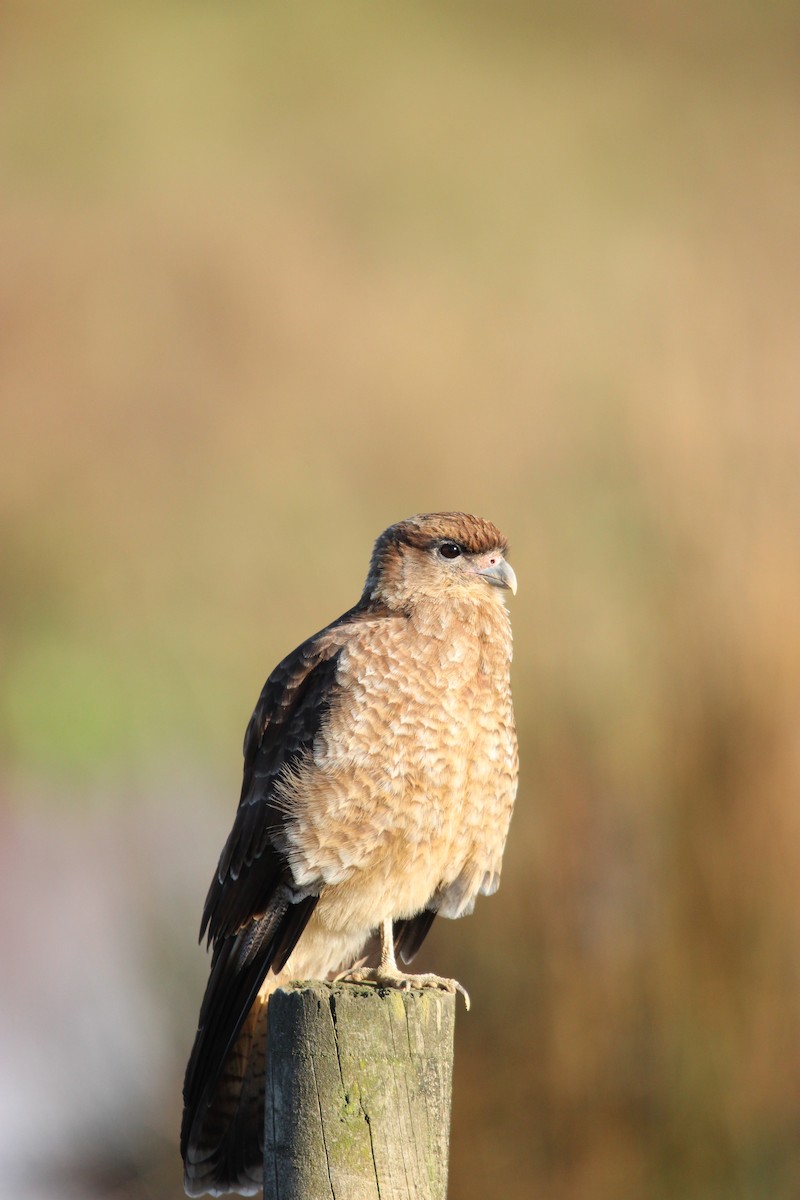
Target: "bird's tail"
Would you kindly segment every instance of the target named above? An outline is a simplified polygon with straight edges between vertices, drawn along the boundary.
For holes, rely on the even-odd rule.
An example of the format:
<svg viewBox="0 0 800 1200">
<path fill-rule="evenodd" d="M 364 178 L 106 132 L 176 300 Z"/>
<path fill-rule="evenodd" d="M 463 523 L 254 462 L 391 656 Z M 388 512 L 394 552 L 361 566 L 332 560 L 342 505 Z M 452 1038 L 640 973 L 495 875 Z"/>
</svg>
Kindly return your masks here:
<svg viewBox="0 0 800 1200">
<path fill-rule="evenodd" d="M 263 1179 L 263 1117 L 268 1000 L 271 993 L 287 981 L 280 976 L 269 976 L 252 1006 L 209 1094 L 194 1107 L 186 1106 L 182 1134 L 182 1147 L 184 1158 L 184 1188 L 189 1197 L 208 1193 L 219 1195 L 230 1192 L 251 1195 L 261 1190 Z M 198 1035 L 187 1069 L 187 1079 L 191 1077 L 200 1048 Z"/>
<path fill-rule="evenodd" d="M 315 896 L 294 906 L 280 919 L 275 936 L 264 935 L 256 922 L 216 945 L 209 980 L 201 1008 L 198 1031 L 186 1070 L 181 1147 L 184 1164 L 184 1187 L 189 1196 L 235 1192 L 249 1196 L 261 1190 L 263 1174 L 263 1136 L 268 1004 L 271 994 L 294 978 L 330 978 L 340 966 L 352 963 L 365 938 L 357 933 L 354 939 L 333 939 L 312 924 L 298 954 L 292 954 L 297 938 L 312 914 Z"/>
<path fill-rule="evenodd" d="M 200 1012 L 198 1030 L 188 1063 L 184 1083 L 184 1109 L 181 1136 L 181 1151 L 185 1166 L 184 1186 L 188 1195 L 219 1194 L 235 1191 L 250 1195 L 260 1188 L 267 1003 L 270 994 L 290 977 L 282 972 L 318 901 L 315 895 L 294 903 L 283 901 L 232 935 L 221 938 L 215 946 L 209 979 Z"/>
</svg>

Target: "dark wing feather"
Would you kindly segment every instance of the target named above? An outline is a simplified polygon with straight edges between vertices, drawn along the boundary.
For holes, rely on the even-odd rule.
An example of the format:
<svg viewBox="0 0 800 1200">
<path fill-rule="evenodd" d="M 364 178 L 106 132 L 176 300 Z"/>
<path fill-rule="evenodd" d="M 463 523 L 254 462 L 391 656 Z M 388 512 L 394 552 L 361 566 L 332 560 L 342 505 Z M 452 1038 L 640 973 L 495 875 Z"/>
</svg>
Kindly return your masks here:
<svg viewBox="0 0 800 1200">
<path fill-rule="evenodd" d="M 288 863 L 275 845 L 274 836 L 287 816 L 285 806 L 274 803 L 275 781 L 312 748 L 315 737 L 337 695 L 336 671 L 338 658 L 347 637 L 343 628 L 365 615 L 359 605 L 285 658 L 268 678 L 245 734 L 243 784 L 238 810 L 205 902 L 200 937 L 206 935 L 214 947 L 211 971 L 200 1014 L 199 1027 L 185 1075 L 182 1151 L 188 1170 L 187 1150 L 195 1163 L 217 1153 L 218 1146 L 232 1136 L 214 1113 L 217 1084 L 226 1077 L 226 1062 L 269 971 L 283 968 L 311 915 L 318 898 L 313 888 L 297 889 Z"/>
<path fill-rule="evenodd" d="M 199 938 L 207 932 L 209 941 L 215 944 L 220 938 L 232 935 L 246 923 L 264 913 L 279 886 L 293 887 L 288 865 L 273 845 L 273 836 L 286 817 L 285 811 L 273 803 L 273 789 L 277 778 L 311 748 L 316 735 L 336 696 L 336 666 L 341 646 L 324 632 L 301 646 L 275 669 L 264 687 L 246 732 L 244 746 L 244 773 L 241 797 L 231 832 L 224 847 L 205 902 Z"/>
</svg>

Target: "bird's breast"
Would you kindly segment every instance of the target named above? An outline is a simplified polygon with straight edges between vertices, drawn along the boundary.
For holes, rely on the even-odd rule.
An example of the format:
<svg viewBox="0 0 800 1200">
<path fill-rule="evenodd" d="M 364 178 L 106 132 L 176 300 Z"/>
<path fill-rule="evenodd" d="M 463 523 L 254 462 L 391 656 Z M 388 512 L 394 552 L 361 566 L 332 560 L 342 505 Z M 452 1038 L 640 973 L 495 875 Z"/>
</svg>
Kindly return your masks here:
<svg viewBox="0 0 800 1200">
<path fill-rule="evenodd" d="M 419 911 L 442 881 L 456 878 L 471 858 L 483 859 L 474 866 L 481 879 L 502 850 L 515 788 L 516 748 L 508 678 L 510 646 L 487 644 L 486 638 L 456 630 L 448 638 L 388 630 L 364 643 L 355 638 L 338 659 L 336 698 L 320 728 L 310 755 L 285 782 L 282 804 L 288 815 L 284 846 L 298 885 L 320 882 L 345 894 L 346 905 L 364 904 L 374 912 L 392 903 L 394 916 Z"/>
</svg>

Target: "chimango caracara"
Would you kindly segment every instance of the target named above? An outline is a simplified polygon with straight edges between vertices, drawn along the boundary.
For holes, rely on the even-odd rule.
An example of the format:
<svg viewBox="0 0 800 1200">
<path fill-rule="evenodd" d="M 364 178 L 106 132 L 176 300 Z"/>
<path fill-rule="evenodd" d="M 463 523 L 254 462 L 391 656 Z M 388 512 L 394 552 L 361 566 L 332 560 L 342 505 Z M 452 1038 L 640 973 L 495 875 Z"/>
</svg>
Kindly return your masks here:
<svg viewBox="0 0 800 1200">
<path fill-rule="evenodd" d="M 496 891 L 517 782 L 518 759 L 510 690 L 511 630 L 502 593 L 517 588 L 504 537 L 491 522 L 458 512 L 415 516 L 387 528 L 375 544 L 365 588 L 357 605 L 284 658 L 267 681 L 245 734 L 243 785 L 238 810 L 205 903 L 201 931 L 214 946 L 213 961 L 185 1080 L 181 1145 L 187 1194 L 257 1191 L 261 1187 L 267 1002 L 270 992 L 289 979 L 323 979 L 356 963 L 370 937 L 380 934 L 380 965 L 351 969 L 349 978 L 392 987 L 416 986 L 462 990 L 453 980 L 404 974 L 394 955 L 410 963 L 437 914 L 454 919 L 472 911 L 477 895 Z"/>
</svg>

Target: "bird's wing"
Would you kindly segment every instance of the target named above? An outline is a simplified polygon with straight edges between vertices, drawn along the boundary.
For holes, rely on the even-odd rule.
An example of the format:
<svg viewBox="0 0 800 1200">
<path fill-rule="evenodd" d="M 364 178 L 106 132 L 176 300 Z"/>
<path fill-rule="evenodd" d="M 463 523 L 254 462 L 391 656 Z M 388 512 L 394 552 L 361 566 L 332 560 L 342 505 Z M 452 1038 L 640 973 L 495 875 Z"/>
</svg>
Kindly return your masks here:
<svg viewBox="0 0 800 1200">
<path fill-rule="evenodd" d="M 342 631 L 346 617 L 302 644 L 273 671 L 265 685 L 248 726 L 244 741 L 244 770 L 240 802 L 204 906 L 200 935 L 215 945 L 223 938 L 233 935 L 254 919 L 265 915 L 279 892 L 288 903 L 308 896 L 295 888 L 288 862 L 275 846 L 275 838 L 286 818 L 285 806 L 275 802 L 275 783 L 300 760 L 309 749 L 336 695 L 336 666 L 343 642 Z"/>
<path fill-rule="evenodd" d="M 201 928 L 215 948 L 211 971 L 201 1010 L 197 1035 L 187 1069 L 184 1087 L 185 1108 L 182 1141 L 184 1156 L 200 1136 L 204 1111 L 229 1054 L 270 969 L 281 971 L 318 902 L 314 883 L 296 887 L 288 860 L 275 845 L 275 836 L 287 816 L 284 804 L 276 801 L 275 783 L 310 750 L 319 729 L 337 695 L 336 668 L 351 625 L 362 617 L 356 608 L 299 647 L 270 674 L 245 734 L 243 787 L 235 819 L 206 899 Z"/>
</svg>

